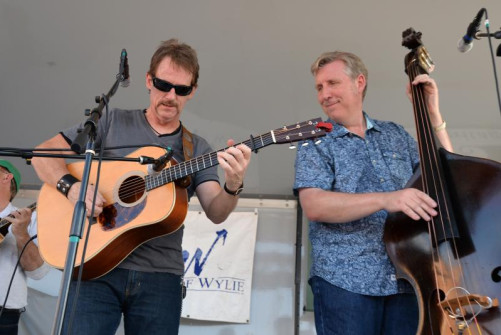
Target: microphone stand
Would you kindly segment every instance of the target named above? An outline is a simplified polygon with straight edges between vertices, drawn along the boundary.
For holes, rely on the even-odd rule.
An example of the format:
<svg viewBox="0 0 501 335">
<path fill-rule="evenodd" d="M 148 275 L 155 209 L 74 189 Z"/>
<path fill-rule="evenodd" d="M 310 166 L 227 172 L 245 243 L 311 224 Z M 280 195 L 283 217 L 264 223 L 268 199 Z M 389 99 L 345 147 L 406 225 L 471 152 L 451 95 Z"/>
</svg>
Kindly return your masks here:
<svg viewBox="0 0 501 335">
<path fill-rule="evenodd" d="M 136 162 L 143 165 L 148 164 L 153 165 L 157 165 L 163 162 L 163 155 L 158 159 L 146 156 L 140 156 L 136 158 L 124 157 L 94 157 L 94 141 L 95 131 L 91 129 L 85 155 L 61 154 L 35 153 L 37 151 L 63 151 L 66 149 L 43 149 L 45 148 L 30 149 L 10 148 L 0 147 L 0 156 L 13 157 L 19 157 L 25 159 L 29 166 L 31 158 L 36 157 L 61 158 L 70 159 L 85 159 L 85 165 L 82 177 L 82 186 L 80 190 L 79 199 L 75 205 L 69 237 L 69 244 L 63 274 L 63 278 L 57 303 L 56 317 L 53 325 L 52 334 L 61 334 L 64 314 L 66 307 L 69 287 L 74 266 L 78 244 L 81 238 L 83 225 L 85 221 L 86 205 L 84 201 L 89 178 L 90 167 L 92 159 L 97 159 L 109 161 L 119 161 Z"/>
<path fill-rule="evenodd" d="M 68 247 L 59 296 L 56 309 L 56 316 L 54 320 L 52 331 L 52 335 L 57 335 L 61 334 L 66 307 L 69 289 L 75 263 L 78 244 L 82 237 L 82 232 L 85 219 L 86 209 L 85 198 L 87 190 L 92 160 L 95 155 L 95 140 L 97 132 L 98 121 L 102 115 L 102 110 L 107 105 L 109 100 L 116 92 L 119 84 L 122 80 L 121 74 L 119 74 L 114 84 L 106 95 L 95 99 L 99 105 L 91 111 L 86 110 L 86 115 L 90 115 L 84 125 L 83 130 L 77 135 L 70 148 L 77 153 L 82 153 L 82 144 L 86 142 L 85 159 L 82 177 L 79 197 L 74 209 L 70 231 Z"/>
<path fill-rule="evenodd" d="M 92 158 L 95 154 L 94 150 L 95 138 L 95 128 L 88 133 L 89 138 L 85 155 L 85 161 L 79 197 L 74 209 L 70 231 L 68 247 L 62 278 L 59 295 L 56 307 L 56 316 L 53 324 L 52 331 L 52 335 L 61 334 L 64 316 L 66 308 L 69 289 L 70 284 L 76 257 L 77 250 L 79 242 L 82 236 L 82 231 L 85 220 L 86 208 L 85 199 L 88 183 Z"/>
<path fill-rule="evenodd" d="M 497 93 L 498 106 L 500 114 L 501 114 L 501 97 L 500 93 L 498 80 L 496 67 L 493 50 L 492 44 L 491 40 L 493 35 L 495 35 L 496 34 L 491 34 L 490 31 L 489 27 L 490 27 L 487 10 L 485 10 L 485 18 L 486 16 L 485 22 L 486 30 L 487 32 L 489 45 L 491 53 L 491 57 L 495 82 L 496 93 Z"/>
</svg>

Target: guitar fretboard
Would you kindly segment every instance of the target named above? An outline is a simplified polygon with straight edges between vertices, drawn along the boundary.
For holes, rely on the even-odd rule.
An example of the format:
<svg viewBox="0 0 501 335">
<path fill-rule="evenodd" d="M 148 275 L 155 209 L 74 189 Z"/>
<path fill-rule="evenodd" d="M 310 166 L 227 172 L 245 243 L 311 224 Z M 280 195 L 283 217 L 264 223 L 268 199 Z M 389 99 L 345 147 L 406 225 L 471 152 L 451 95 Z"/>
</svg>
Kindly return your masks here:
<svg viewBox="0 0 501 335">
<path fill-rule="evenodd" d="M 11 223 L 11 222 L 5 219 L 1 219 L 3 220 L 0 220 L 0 229 L 6 229 L 8 225 L 12 224 Z M 33 211 L 34 210 L 36 209 L 37 203 L 33 203 L 26 207 Z"/>
<path fill-rule="evenodd" d="M 226 148 L 203 155 L 180 163 L 163 170 L 159 173 L 155 175 L 147 175 L 145 179 L 146 181 L 146 190 L 148 191 L 174 181 L 219 164 L 216 153 L 225 151 L 229 147 Z M 255 137 L 251 136 L 251 138 L 239 144 L 244 144 L 254 151 L 269 145 L 275 143 L 275 136 L 273 131 Z"/>
</svg>

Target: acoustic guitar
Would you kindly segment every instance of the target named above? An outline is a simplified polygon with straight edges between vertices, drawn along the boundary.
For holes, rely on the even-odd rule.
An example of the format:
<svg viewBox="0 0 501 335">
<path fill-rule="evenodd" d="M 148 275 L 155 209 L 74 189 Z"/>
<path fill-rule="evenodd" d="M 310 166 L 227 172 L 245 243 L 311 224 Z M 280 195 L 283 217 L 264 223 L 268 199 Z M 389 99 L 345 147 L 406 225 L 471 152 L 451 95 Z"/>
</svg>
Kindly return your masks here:
<svg viewBox="0 0 501 335">
<path fill-rule="evenodd" d="M 99 277 L 110 271 L 139 246 L 148 240 L 175 232 L 181 227 L 186 216 L 188 205 L 187 191 L 181 181 L 190 175 L 218 164 L 216 151 L 179 163 L 172 159 L 160 173 L 148 174 L 148 167 L 134 162 L 103 162 L 101 168 L 103 177 L 99 181 L 99 190 L 106 200 L 102 213 L 91 224 L 87 248 L 84 256 L 82 278 L 87 280 Z M 38 201 L 38 237 L 40 253 L 46 262 L 56 268 L 63 269 L 67 252 L 69 235 L 74 207 L 54 186 L 44 184 L 41 189 Z M 254 151 L 272 144 L 292 143 L 298 141 L 325 136 L 332 129 L 332 125 L 319 118 L 280 128 L 258 136 L 250 136 L 249 140 L 242 142 Z M 156 147 L 144 147 L 127 156 L 135 159 L 140 156 L 159 157 L 165 153 L 164 149 Z M 78 178 L 82 177 L 84 166 L 83 161 L 67 165 L 70 173 Z M 74 275 L 82 263 L 82 249 L 80 245 L 76 255 Z M 97 174 L 97 167 L 92 166 L 88 182 L 96 184 Z M 82 236 L 86 236 L 90 220 L 87 218 Z"/>
</svg>

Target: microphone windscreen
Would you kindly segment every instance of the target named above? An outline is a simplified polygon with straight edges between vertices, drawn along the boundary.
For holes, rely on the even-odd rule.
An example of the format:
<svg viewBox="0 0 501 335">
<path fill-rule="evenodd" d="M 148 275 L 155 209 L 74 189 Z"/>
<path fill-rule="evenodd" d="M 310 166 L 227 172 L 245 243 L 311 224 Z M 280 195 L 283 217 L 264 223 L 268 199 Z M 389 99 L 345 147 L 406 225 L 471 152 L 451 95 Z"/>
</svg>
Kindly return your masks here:
<svg viewBox="0 0 501 335">
<path fill-rule="evenodd" d="M 125 79 L 121 81 L 120 85 L 123 87 L 128 87 L 130 84 L 130 79 Z"/>
<path fill-rule="evenodd" d="M 460 38 L 458 42 L 457 48 L 461 53 L 465 53 L 471 50 L 473 46 L 473 43 L 466 43 L 464 39 L 465 38 Z"/>
</svg>

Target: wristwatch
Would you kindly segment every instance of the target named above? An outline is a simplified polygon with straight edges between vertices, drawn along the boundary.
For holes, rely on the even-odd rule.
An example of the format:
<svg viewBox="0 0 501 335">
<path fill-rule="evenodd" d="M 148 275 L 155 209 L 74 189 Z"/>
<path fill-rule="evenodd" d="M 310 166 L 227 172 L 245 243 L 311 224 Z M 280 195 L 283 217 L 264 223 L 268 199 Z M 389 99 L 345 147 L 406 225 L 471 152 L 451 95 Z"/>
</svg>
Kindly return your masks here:
<svg viewBox="0 0 501 335">
<path fill-rule="evenodd" d="M 236 189 L 238 190 L 232 191 L 227 188 L 227 186 L 225 182 L 224 187 L 225 192 L 231 195 L 236 196 L 240 194 L 243 190 L 244 183 L 243 185 L 243 183 Z"/>
</svg>

